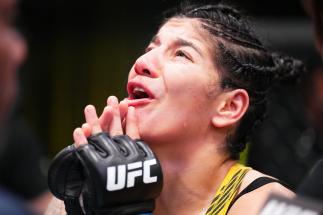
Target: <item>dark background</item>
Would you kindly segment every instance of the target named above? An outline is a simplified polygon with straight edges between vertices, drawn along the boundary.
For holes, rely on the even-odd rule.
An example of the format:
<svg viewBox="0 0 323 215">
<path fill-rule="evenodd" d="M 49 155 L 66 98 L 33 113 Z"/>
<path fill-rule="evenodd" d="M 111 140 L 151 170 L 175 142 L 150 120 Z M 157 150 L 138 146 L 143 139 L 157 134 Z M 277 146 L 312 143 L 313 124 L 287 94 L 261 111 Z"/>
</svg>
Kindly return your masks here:
<svg viewBox="0 0 323 215">
<path fill-rule="evenodd" d="M 41 0 L 20 0 L 19 11 L 16 22 L 19 29 L 27 39 L 29 47 L 28 59 L 20 71 L 21 87 L 19 110 L 24 116 L 37 133 L 42 142 L 46 154 L 50 158 L 60 150 L 72 142 L 72 132 L 74 128 L 81 125 L 83 121 L 83 108 L 90 103 L 98 107 L 100 113 L 108 95 L 115 95 L 122 99 L 126 95 L 125 86 L 128 71 L 134 61 L 143 50 L 147 42 L 153 34 L 160 21 L 159 13 L 179 1 L 144 0 L 140 1 L 118 1 L 96 0 L 92 1 L 68 0 L 45 1 Z M 305 61 L 310 70 L 317 64 L 318 58 L 315 51 L 310 22 L 303 9 L 301 2 L 297 0 L 273 0 L 269 1 L 249 0 L 239 0 L 231 2 L 250 15 L 259 34 L 270 48 L 282 51 Z M 294 111 L 293 115 L 301 125 L 305 125 L 304 112 L 302 98 L 298 98 L 298 93 L 291 89 L 292 96 L 287 95 L 288 99 Z M 300 174 L 296 177 L 300 178 L 307 168 L 307 165 Z M 293 122 L 288 126 L 295 126 Z M 282 127 L 283 132 L 286 127 Z"/>
</svg>

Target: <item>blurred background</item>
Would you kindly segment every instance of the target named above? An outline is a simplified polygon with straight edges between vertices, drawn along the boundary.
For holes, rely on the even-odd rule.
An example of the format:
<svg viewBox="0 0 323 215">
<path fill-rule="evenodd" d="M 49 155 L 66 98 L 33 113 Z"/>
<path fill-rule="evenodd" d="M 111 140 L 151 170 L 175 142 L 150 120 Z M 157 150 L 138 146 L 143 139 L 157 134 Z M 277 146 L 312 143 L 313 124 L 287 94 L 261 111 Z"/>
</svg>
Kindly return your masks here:
<svg viewBox="0 0 323 215">
<path fill-rule="evenodd" d="M 53 1 L 35 0 L 31 1 L 21 0 L 16 2 L 15 18 L 12 23 L 25 38 L 28 49 L 26 59 L 18 71 L 19 91 L 13 115 L 23 118 L 40 150 L 40 169 L 46 175 L 48 161 L 62 148 L 72 143 L 72 130 L 83 123 L 83 108 L 88 104 L 94 104 L 101 111 L 108 95 L 115 95 L 121 98 L 126 96 L 125 86 L 127 74 L 136 58 L 141 54 L 160 22 L 160 12 L 176 4 L 177 1 L 156 0 L 126 1 L 102 1 L 59 0 Z M 280 178 L 295 188 L 311 166 L 323 153 L 322 133 L 323 85 L 321 59 L 315 48 L 311 24 L 300 0 L 282 0 L 260 1 L 254 0 L 234 1 L 230 1 L 249 14 L 258 33 L 270 49 L 281 51 L 304 61 L 309 69 L 309 73 L 302 83 L 295 87 L 289 86 L 274 89 L 269 107 L 269 119 L 256 133 L 249 147 L 247 163 L 264 172 Z"/>
<path fill-rule="evenodd" d="M 65 0 L 47 1 L 38 0 L 28 1 L 20 0 L 18 14 L 16 22 L 18 28 L 26 38 L 29 47 L 28 58 L 20 70 L 21 85 L 21 110 L 35 128 L 46 146 L 49 155 L 53 155 L 60 149 L 71 142 L 71 131 L 83 122 L 83 108 L 86 104 L 91 103 L 103 109 L 107 95 L 115 94 L 120 97 L 126 96 L 125 86 L 127 74 L 133 62 L 143 50 L 159 22 L 159 13 L 173 4 L 177 1 L 144 1 L 120 1 L 112 2 L 95 0 L 93 1 Z M 317 59 L 309 20 L 302 6 L 301 0 L 269 1 L 243 0 L 245 1 L 231 1 L 249 14 L 254 21 L 259 33 L 270 48 L 282 51 L 304 60 L 311 67 L 315 64 Z"/>
</svg>

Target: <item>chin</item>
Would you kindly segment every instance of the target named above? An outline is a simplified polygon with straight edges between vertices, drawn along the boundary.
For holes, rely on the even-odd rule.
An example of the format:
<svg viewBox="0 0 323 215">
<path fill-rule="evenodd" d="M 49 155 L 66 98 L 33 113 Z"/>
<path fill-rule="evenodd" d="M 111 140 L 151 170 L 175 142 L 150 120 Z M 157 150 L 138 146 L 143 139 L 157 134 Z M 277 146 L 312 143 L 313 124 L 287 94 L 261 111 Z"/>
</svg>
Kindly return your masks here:
<svg viewBox="0 0 323 215">
<path fill-rule="evenodd" d="M 150 146 L 157 144 L 163 137 L 161 136 L 164 136 L 160 134 L 156 128 L 158 125 L 158 123 L 156 127 L 156 124 L 152 126 L 149 126 L 144 124 L 140 124 L 139 127 L 139 131 L 140 139 L 141 139 L 147 143 Z"/>
<path fill-rule="evenodd" d="M 157 124 L 159 123 L 157 123 L 150 126 L 145 126 L 139 127 L 139 129 L 140 139 L 141 139 L 147 143 L 153 149 L 158 146 L 160 146 L 164 145 L 165 146 L 170 144 L 168 143 L 174 143 L 174 139 L 179 138 L 175 136 L 177 136 L 178 135 L 171 132 L 167 129 L 164 129 Z"/>
<path fill-rule="evenodd" d="M 152 128 L 150 130 L 149 127 L 146 126 L 141 123 L 139 125 L 139 131 L 140 139 L 141 139 L 148 143 L 149 144 L 156 141 L 153 140 L 155 140 L 159 137 L 153 137 L 155 136 L 154 133 L 154 127 L 150 127 Z"/>
</svg>

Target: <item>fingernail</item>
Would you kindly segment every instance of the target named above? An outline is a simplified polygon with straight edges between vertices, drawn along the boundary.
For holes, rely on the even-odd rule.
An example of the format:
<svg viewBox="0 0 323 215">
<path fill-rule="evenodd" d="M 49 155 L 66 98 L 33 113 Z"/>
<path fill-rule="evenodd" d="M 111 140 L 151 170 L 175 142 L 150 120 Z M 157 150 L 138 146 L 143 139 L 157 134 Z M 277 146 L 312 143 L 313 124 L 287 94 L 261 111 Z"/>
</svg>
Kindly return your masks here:
<svg viewBox="0 0 323 215">
<path fill-rule="evenodd" d="M 116 96 L 110 96 L 108 99 L 108 103 L 111 105 L 115 105 L 118 104 L 118 100 Z"/>
<path fill-rule="evenodd" d="M 128 107 L 128 112 L 129 110 L 134 112 L 135 111 L 135 107 L 131 106 Z"/>
<path fill-rule="evenodd" d="M 95 109 L 93 105 L 90 104 L 86 106 L 84 110 L 87 112 L 92 111 L 94 109 Z"/>
<path fill-rule="evenodd" d="M 128 104 L 128 102 L 124 100 L 120 102 L 119 105 L 119 106 L 128 107 L 129 107 Z"/>
</svg>

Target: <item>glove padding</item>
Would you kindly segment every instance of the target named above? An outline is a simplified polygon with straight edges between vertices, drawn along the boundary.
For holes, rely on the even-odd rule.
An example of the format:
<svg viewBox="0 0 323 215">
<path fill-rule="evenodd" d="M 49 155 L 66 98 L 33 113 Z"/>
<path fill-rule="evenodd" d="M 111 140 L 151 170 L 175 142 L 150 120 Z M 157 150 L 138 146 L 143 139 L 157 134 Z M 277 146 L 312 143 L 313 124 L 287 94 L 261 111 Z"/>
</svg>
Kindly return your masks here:
<svg viewBox="0 0 323 215">
<path fill-rule="evenodd" d="M 155 206 L 155 199 L 161 192 L 163 180 L 161 167 L 159 162 L 154 154 L 148 146 L 142 140 L 133 140 L 129 137 L 125 135 L 116 136 L 112 138 L 103 132 L 88 138 L 89 143 L 75 150 L 78 158 L 82 163 L 85 179 L 82 193 L 84 208 L 86 214 L 93 214 L 126 215 L 153 211 Z"/>
<path fill-rule="evenodd" d="M 84 214 L 81 208 L 79 199 L 81 195 L 84 200 L 84 208 L 87 214 L 117 214 L 119 215 L 153 211 L 154 207 L 154 199 L 159 195 L 162 185 L 162 174 L 160 164 L 151 150 L 144 142 L 139 140 L 135 141 L 124 135 L 111 138 L 106 134 L 102 133 L 88 138 L 89 144 L 78 149 L 73 145 L 67 147 L 57 154 L 53 160 L 48 173 L 48 184 L 51 191 L 56 197 L 64 201 L 66 210 L 68 214 L 79 215 Z"/>
<path fill-rule="evenodd" d="M 65 148 L 58 153 L 53 160 L 50 166 L 48 173 L 48 184 L 49 188 L 53 195 L 59 199 L 64 201 L 66 210 L 69 215 L 82 215 L 83 213 L 80 204 L 79 197 L 81 193 L 84 180 L 82 166 L 76 155 L 76 146 L 72 145 Z"/>
</svg>

